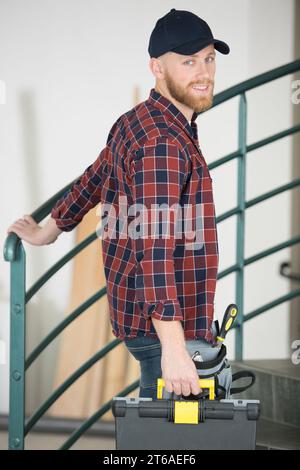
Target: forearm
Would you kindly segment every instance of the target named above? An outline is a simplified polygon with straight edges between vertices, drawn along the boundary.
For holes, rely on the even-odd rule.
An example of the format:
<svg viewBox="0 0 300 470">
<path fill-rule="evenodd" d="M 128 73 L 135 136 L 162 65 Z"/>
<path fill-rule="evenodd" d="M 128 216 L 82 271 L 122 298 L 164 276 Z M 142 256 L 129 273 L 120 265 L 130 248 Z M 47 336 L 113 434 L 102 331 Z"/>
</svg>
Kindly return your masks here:
<svg viewBox="0 0 300 470">
<path fill-rule="evenodd" d="M 162 377 L 165 382 L 165 387 L 168 392 L 174 392 L 178 396 L 182 394 L 188 396 L 191 394 L 197 395 L 202 391 L 199 385 L 199 379 L 197 371 L 186 347 L 183 328 L 180 321 L 165 321 L 152 318 L 153 323 L 162 345 L 162 357 L 161 361 Z"/>
<path fill-rule="evenodd" d="M 180 350 L 185 349 L 185 343 L 184 332 L 180 321 L 170 321 L 158 320 L 152 317 L 152 321 L 155 328 L 163 349 L 176 348 L 176 350 Z"/>
<path fill-rule="evenodd" d="M 41 233 L 45 244 L 49 244 L 53 243 L 62 232 L 62 230 L 61 230 L 57 227 L 55 219 L 54 220 L 51 216 L 46 224 L 41 228 Z"/>
<path fill-rule="evenodd" d="M 101 196 L 103 187 L 102 180 L 103 171 L 107 163 L 106 157 L 107 147 L 105 147 L 100 153 L 95 161 L 85 169 L 84 173 L 79 177 L 56 203 L 51 212 L 51 217 L 56 220 L 58 226 L 62 228 L 63 231 L 72 231 L 81 221 L 86 214 L 101 201 Z"/>
</svg>

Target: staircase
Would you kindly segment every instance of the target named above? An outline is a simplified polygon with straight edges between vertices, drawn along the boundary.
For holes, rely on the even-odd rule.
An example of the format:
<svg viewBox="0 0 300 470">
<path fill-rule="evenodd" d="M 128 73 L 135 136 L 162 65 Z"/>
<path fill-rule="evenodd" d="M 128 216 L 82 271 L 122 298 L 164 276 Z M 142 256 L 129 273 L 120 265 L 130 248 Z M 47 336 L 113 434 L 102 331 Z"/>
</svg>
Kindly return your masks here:
<svg viewBox="0 0 300 470">
<path fill-rule="evenodd" d="M 10 264 L 10 278 L 9 323 L 10 329 L 9 376 L 9 448 L 13 450 L 24 450 L 24 438 L 33 429 L 37 427 L 39 421 L 66 390 L 97 362 L 101 360 L 119 344 L 119 339 L 112 340 L 69 376 L 25 422 L 25 381 L 28 368 L 38 359 L 40 355 L 65 329 L 72 322 L 98 300 L 106 294 L 106 288 L 101 289 L 87 299 L 57 325 L 35 348 L 28 357 L 26 353 L 26 339 L 28 335 L 26 308 L 29 301 L 62 267 L 96 239 L 98 235 L 96 230 L 65 254 L 42 274 L 29 289 L 26 289 L 26 251 L 19 237 L 14 233 L 10 233 L 5 240 L 4 257 Z M 237 160 L 237 196 L 235 204 L 229 210 L 217 216 L 217 224 L 236 216 L 236 255 L 230 266 L 218 273 L 218 281 L 234 273 L 236 284 L 236 297 L 233 301 L 239 306 L 243 306 L 246 287 L 244 280 L 244 267 L 300 243 L 300 233 L 245 259 L 245 240 L 246 210 L 287 191 L 300 187 L 300 178 L 294 178 L 289 182 L 246 201 L 245 195 L 247 158 L 251 152 L 300 132 L 300 123 L 251 143 L 247 144 L 247 118 L 248 114 L 247 95 L 249 91 L 273 81 L 300 71 L 300 59 L 243 81 L 215 95 L 213 108 L 239 96 L 238 107 L 237 148 L 209 164 L 209 170 L 213 170 L 232 161 Z M 234 363 L 235 370 L 249 368 L 256 372 L 257 384 L 240 397 L 260 399 L 262 408 L 261 418 L 258 423 L 257 448 L 266 449 L 300 449 L 300 399 L 299 374 L 300 366 L 294 366 L 288 361 L 250 361 Z M 245 312 L 240 308 L 241 328 L 237 328 L 235 336 L 235 357 L 242 361 L 245 326 L 249 321 L 279 305 L 300 297 L 300 288 L 294 288 L 286 294 L 275 298 L 250 312 Z M 109 410 L 109 401 L 82 424 L 59 449 L 65 450 L 70 448 Z M 37 223 L 43 221 L 51 212 L 54 205 L 73 185 L 77 181 L 78 177 L 40 205 L 31 215 Z M 119 396 L 126 396 L 136 389 L 137 381 L 115 394 Z"/>
<path fill-rule="evenodd" d="M 295 449 L 300 450 L 300 365 L 294 365 L 289 358 L 281 360 L 258 360 L 238 362 L 234 361 L 230 362 L 234 373 L 240 370 L 250 370 L 256 374 L 256 382 L 250 389 L 238 395 L 239 398 L 252 399 L 259 399 L 261 403 L 261 414 L 257 426 L 257 450 L 274 449 L 284 449 L 288 450 Z"/>
</svg>

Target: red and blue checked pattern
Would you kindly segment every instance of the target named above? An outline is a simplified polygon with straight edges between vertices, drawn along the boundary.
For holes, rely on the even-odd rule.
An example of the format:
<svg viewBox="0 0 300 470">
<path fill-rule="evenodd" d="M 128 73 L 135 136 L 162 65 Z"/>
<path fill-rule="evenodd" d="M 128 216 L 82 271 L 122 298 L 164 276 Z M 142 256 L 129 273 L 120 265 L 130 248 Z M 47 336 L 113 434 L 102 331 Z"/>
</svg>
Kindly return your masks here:
<svg viewBox="0 0 300 470">
<path fill-rule="evenodd" d="M 190 123 L 174 104 L 155 90 L 151 89 L 149 98 L 119 117 L 110 131 L 106 145 L 95 161 L 60 199 L 53 208 L 51 214 L 60 230 L 71 231 L 90 209 L 101 202 L 102 211 L 115 229 L 114 237 L 103 229 L 102 236 L 102 248 L 110 316 L 113 334 L 120 339 L 138 336 L 158 337 L 150 317 L 168 321 L 181 320 L 186 339 L 204 338 L 212 342 L 211 325 L 214 313 L 214 301 L 219 257 L 215 210 L 213 198 L 212 182 L 208 168 L 199 146 L 195 112 Z M 153 209 L 155 204 L 178 209 L 166 211 L 170 218 L 164 217 Z M 200 236 L 198 244 L 193 243 L 192 232 L 186 231 L 186 226 Z M 125 217 L 120 201 L 126 201 L 127 209 Z M 162 234 L 166 228 L 168 236 Z"/>
</svg>

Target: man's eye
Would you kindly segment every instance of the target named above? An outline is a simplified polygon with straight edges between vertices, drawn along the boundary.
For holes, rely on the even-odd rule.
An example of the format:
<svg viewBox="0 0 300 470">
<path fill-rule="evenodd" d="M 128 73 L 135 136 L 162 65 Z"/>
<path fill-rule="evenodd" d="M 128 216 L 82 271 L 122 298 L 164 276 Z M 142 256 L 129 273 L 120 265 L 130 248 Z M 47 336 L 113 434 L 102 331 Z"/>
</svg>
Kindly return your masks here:
<svg viewBox="0 0 300 470">
<path fill-rule="evenodd" d="M 216 59 L 212 56 L 209 57 L 205 59 L 207 60 L 205 61 L 210 62 L 212 62 Z M 191 59 L 186 61 L 185 60 L 184 64 L 194 63 L 195 62 Z"/>
</svg>

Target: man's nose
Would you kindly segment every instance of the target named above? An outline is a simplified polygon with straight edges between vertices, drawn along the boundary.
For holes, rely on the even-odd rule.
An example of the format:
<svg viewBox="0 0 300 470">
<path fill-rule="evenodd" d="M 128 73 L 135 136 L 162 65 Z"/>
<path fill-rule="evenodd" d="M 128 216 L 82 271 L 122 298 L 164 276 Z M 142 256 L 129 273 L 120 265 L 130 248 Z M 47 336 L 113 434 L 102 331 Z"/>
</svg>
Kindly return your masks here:
<svg viewBox="0 0 300 470">
<path fill-rule="evenodd" d="M 210 75 L 209 70 L 207 64 L 203 63 L 199 63 L 197 67 L 197 71 L 196 76 L 197 80 L 209 81 L 210 79 Z"/>
</svg>

